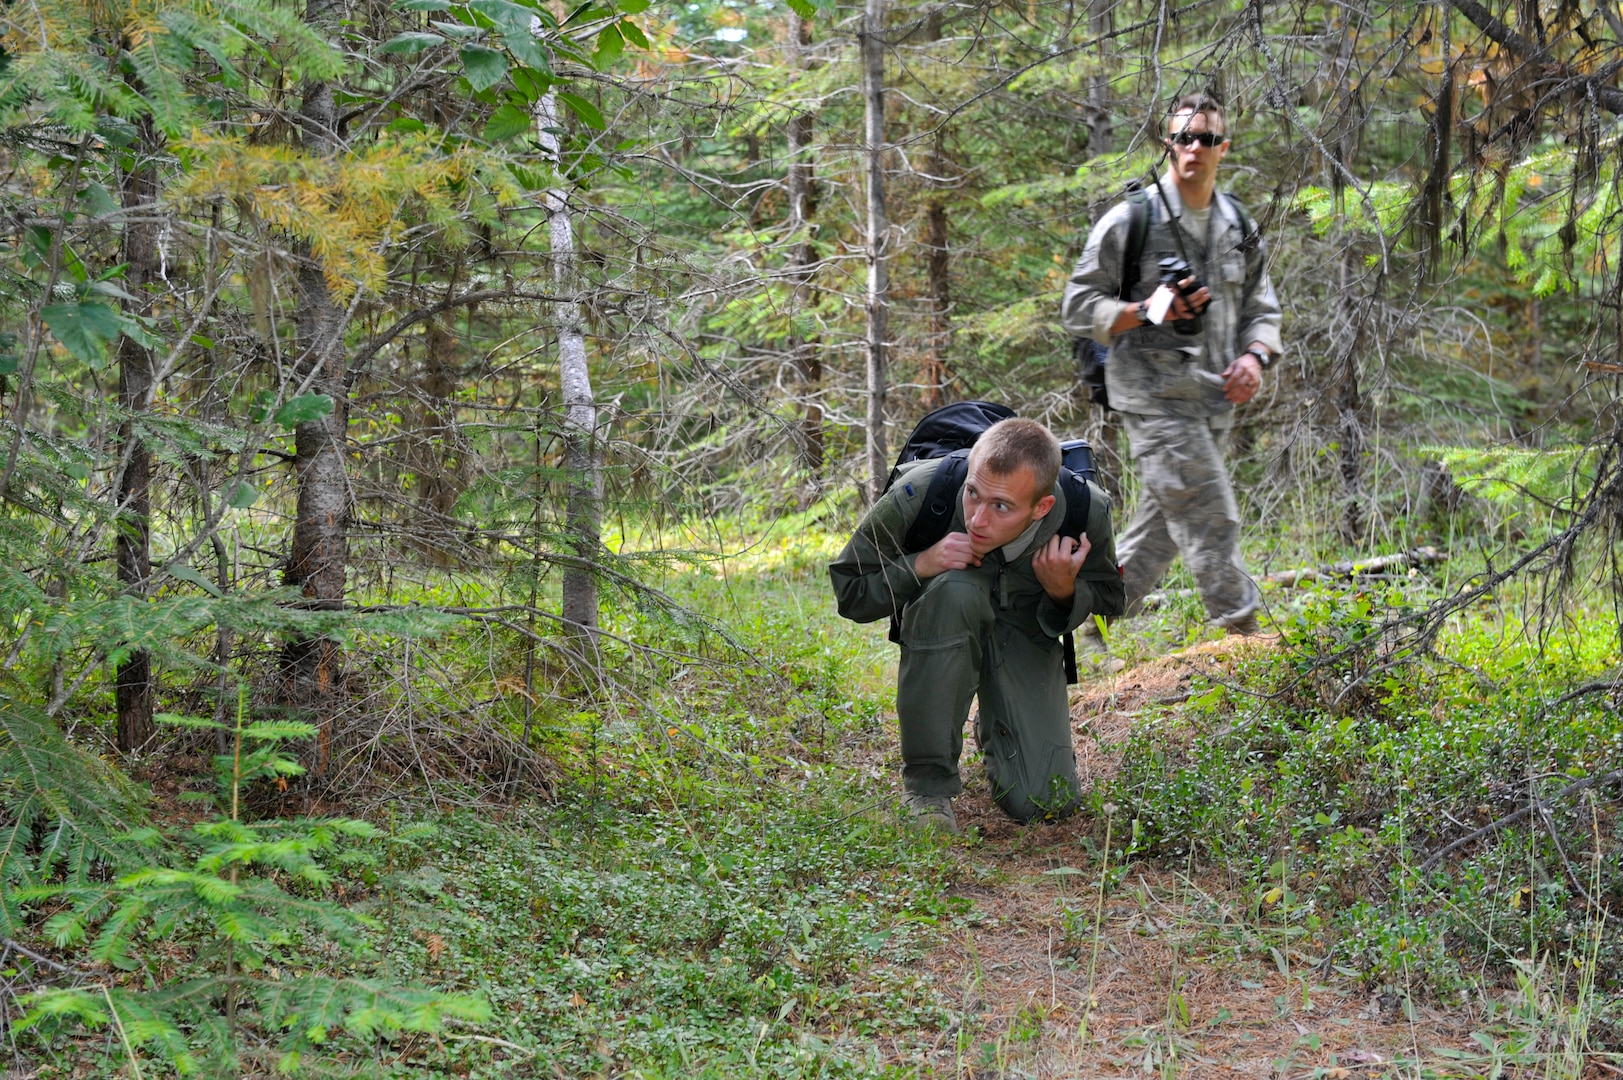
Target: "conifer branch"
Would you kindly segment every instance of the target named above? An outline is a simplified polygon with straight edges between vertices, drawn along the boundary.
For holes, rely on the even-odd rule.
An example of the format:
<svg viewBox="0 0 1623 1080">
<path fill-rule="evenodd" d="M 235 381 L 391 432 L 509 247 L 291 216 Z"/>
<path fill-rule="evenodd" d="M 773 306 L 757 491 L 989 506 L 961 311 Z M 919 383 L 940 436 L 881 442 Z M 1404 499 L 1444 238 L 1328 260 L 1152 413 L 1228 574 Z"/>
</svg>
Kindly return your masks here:
<svg viewBox="0 0 1623 1080">
<path fill-rule="evenodd" d="M 400 319 L 387 329 L 368 340 L 356 353 L 346 373 L 346 392 L 352 388 L 365 367 L 377 353 L 410 327 L 453 309 L 490 302 L 553 302 L 562 298 L 554 294 L 514 289 L 486 289 L 467 292 L 415 310 Z"/>
</svg>

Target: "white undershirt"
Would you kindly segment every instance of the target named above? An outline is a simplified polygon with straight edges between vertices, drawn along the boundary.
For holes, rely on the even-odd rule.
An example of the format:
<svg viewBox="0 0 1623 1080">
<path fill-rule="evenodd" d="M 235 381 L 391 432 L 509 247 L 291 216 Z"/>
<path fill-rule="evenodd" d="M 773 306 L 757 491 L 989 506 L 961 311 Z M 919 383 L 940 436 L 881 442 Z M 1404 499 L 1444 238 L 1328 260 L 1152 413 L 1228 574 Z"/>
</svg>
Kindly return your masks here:
<svg viewBox="0 0 1623 1080">
<path fill-rule="evenodd" d="M 1186 236 L 1204 249 L 1207 241 L 1212 205 L 1197 209 L 1184 205 L 1181 216 L 1181 226 Z"/>
</svg>

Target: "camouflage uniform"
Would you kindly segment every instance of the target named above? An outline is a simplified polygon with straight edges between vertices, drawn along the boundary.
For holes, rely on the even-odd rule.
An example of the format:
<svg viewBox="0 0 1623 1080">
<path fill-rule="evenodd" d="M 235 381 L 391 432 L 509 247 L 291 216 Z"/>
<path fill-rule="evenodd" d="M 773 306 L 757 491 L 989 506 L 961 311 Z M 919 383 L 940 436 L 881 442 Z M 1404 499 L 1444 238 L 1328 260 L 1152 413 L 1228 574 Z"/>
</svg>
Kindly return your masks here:
<svg viewBox="0 0 1623 1080">
<path fill-rule="evenodd" d="M 1062 300 L 1062 324 L 1072 333 L 1110 346 L 1106 380 L 1111 405 L 1121 412 L 1142 483 L 1139 505 L 1121 540 L 1129 612 L 1135 611 L 1179 552 L 1195 576 L 1210 620 L 1233 628 L 1253 622 L 1259 595 L 1240 558 L 1238 509 L 1223 457 L 1235 407 L 1225 399 L 1221 374 L 1245 346 L 1258 341 L 1276 356 L 1281 352 L 1280 308 L 1268 275 L 1261 243 L 1245 244 L 1241 220 L 1226 197 L 1214 198 L 1205 239 L 1184 235 L 1183 248 L 1196 272 L 1206 281 L 1212 297 L 1198 335 L 1183 337 L 1168 323 L 1135 328 L 1113 339 L 1109 329 L 1125 307 L 1154 293 L 1159 281 L 1158 260 L 1182 254 L 1172 232 L 1183 209 L 1175 182 L 1168 176 L 1147 191 L 1150 219 L 1137 283 L 1127 302 L 1116 299 L 1131 213 L 1127 202 L 1112 208 L 1091 231 Z"/>
<path fill-rule="evenodd" d="M 981 565 L 922 579 L 913 572 L 917 554 L 904 552 L 903 538 L 919 512 L 939 459 L 922 461 L 905 472 L 869 512 L 829 569 L 840 615 L 863 623 L 901 614 L 901 651 L 897 697 L 905 789 L 924 796 L 956 796 L 963 790 L 958 766 L 971 698 L 979 696 L 976 740 L 984 754 L 994 797 L 1003 810 L 1022 822 L 1073 810 L 1079 792 L 1059 638 L 1095 613 L 1115 616 L 1123 612 L 1123 588 L 1116 564 L 1108 495 L 1092 486 L 1087 531 L 1092 547 L 1077 576 L 1075 596 L 1067 608 L 1052 601 L 1037 578 L 1031 560 L 1058 531 L 1065 515 L 1065 494 L 1056 482 L 1054 507 L 1018 539 L 984 557 Z M 950 531 L 966 531 L 960 498 Z"/>
</svg>

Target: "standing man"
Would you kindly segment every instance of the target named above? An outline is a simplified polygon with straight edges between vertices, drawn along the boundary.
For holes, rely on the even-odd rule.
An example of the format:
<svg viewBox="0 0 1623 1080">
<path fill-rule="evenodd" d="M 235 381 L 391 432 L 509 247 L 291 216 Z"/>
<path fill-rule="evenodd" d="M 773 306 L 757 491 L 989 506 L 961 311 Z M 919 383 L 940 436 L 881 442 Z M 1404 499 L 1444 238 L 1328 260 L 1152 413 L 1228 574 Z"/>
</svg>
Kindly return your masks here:
<svg viewBox="0 0 1623 1080">
<path fill-rule="evenodd" d="M 1230 147 L 1223 106 L 1205 93 L 1179 97 L 1167 111 L 1164 142 L 1172 160 L 1165 174 L 1144 192 L 1148 217 L 1136 285 L 1126 299 L 1118 298 L 1133 212 L 1128 202 L 1112 208 L 1091 232 L 1064 294 L 1061 318 L 1066 330 L 1109 347 L 1106 381 L 1110 405 L 1121 413 L 1141 483 L 1140 503 L 1120 542 L 1128 614 L 1134 614 L 1179 553 L 1194 575 L 1211 624 L 1239 634 L 1256 634 L 1259 591 L 1241 561 L 1239 511 L 1223 457 L 1237 406 L 1258 392 L 1264 372 L 1281 352 L 1281 310 L 1267 274 L 1263 246 L 1235 201 L 1216 192 L 1217 169 Z M 1188 295 L 1161 280 L 1160 260 L 1183 257 L 1205 285 Z M 1199 326 L 1189 334 L 1173 324 L 1199 317 Z"/>
<path fill-rule="evenodd" d="M 925 549 L 909 552 L 906 537 L 924 506 L 931 480 L 945 458 L 925 459 L 907 467 L 869 512 L 829 570 L 840 615 L 861 623 L 899 615 L 901 652 L 897 694 L 905 809 L 913 825 L 956 833 L 952 801 L 963 789 L 958 763 L 972 697 L 979 700 L 976 733 L 997 805 L 1020 822 L 1063 816 L 1075 808 L 1080 792 L 1072 743 L 1060 638 L 1096 614 L 1122 614 L 1122 587 L 1116 566 L 1108 495 L 1089 484 L 1086 529 L 1079 539 L 1059 535 L 1066 516 L 1065 487 L 1058 481 L 1061 448 L 1050 430 L 1031 419 L 1009 418 L 992 425 L 974 442 L 948 534 Z"/>
</svg>

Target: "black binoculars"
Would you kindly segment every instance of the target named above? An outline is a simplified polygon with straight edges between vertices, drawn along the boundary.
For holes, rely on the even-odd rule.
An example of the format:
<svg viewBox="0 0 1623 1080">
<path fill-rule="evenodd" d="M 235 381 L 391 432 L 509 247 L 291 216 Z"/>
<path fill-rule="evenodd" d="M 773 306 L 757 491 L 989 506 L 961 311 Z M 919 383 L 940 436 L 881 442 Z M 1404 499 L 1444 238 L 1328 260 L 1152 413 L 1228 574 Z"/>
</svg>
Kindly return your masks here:
<svg viewBox="0 0 1623 1080">
<path fill-rule="evenodd" d="M 1192 296 L 1206 285 L 1185 259 L 1168 256 L 1157 261 L 1160 272 L 1159 281 L 1172 287 L 1193 307 Z M 1172 325 L 1175 332 L 1188 337 L 1200 333 L 1201 325 L 1200 315 L 1205 311 L 1202 307 L 1197 309 L 1194 318 L 1173 320 Z"/>
</svg>

